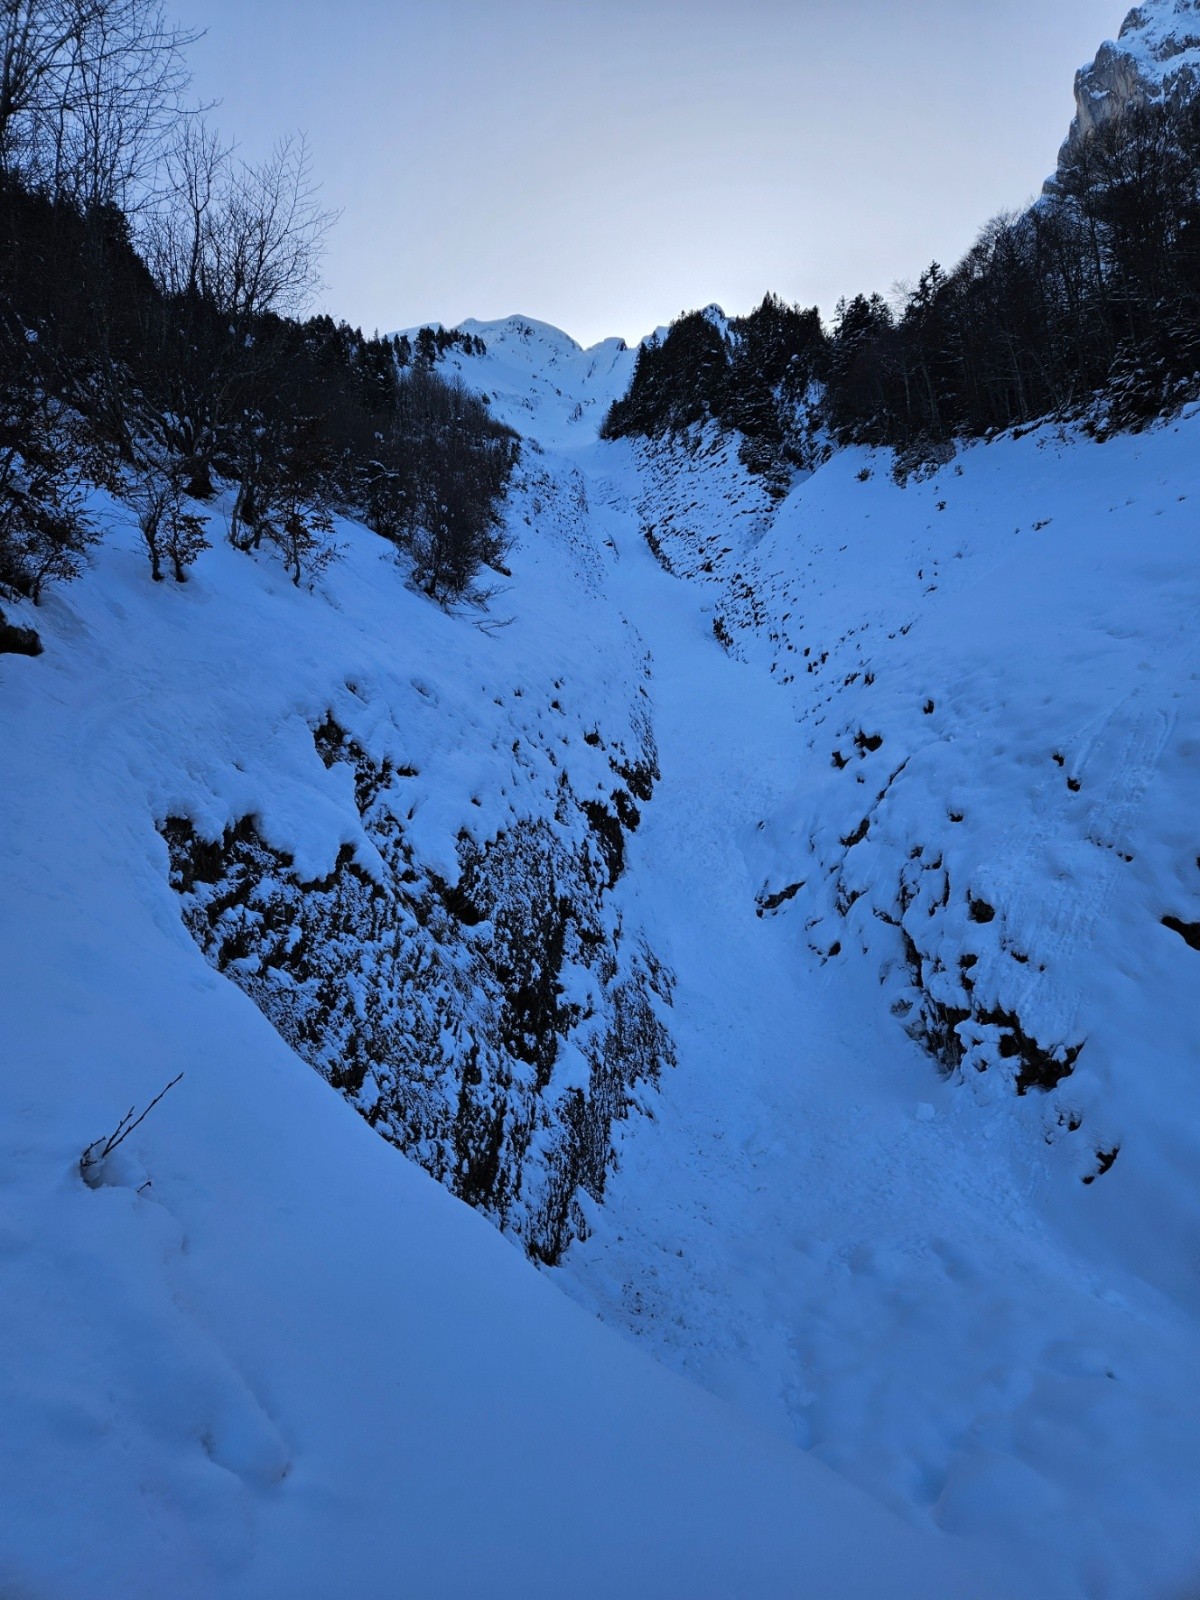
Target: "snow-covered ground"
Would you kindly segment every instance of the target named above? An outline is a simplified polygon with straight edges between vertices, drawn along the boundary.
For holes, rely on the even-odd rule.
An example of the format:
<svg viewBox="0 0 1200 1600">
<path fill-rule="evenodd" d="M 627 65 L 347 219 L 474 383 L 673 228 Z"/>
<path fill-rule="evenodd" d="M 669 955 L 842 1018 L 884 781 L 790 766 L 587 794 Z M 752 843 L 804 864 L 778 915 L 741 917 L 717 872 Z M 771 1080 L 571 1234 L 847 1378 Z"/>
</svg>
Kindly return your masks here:
<svg viewBox="0 0 1200 1600">
<path fill-rule="evenodd" d="M 595 427 L 635 359 L 613 341 L 587 353 L 544 324 L 473 325 L 489 354 L 446 359 L 531 441 L 511 507 L 513 579 L 484 615 L 446 616 L 408 590 L 385 545 L 345 525 L 346 558 L 312 595 L 215 539 L 186 588 L 154 584 L 121 511 L 92 571 L 38 613 L 46 655 L 0 659 L 6 754 L 0 832 L 3 1070 L 0 1074 L 0 1594 L 36 1597 L 359 1595 L 891 1596 L 1143 1600 L 1200 1580 L 1200 1407 L 1197 1372 L 1198 954 L 1162 917 L 1200 923 L 1194 796 L 1200 739 L 1196 639 L 1200 416 L 1104 447 L 1045 431 L 970 449 L 925 482 L 895 485 L 887 458 L 843 452 L 774 507 L 715 439 L 694 455 L 599 444 Z M 582 795 L 612 782 L 595 744 L 631 744 L 648 707 L 662 771 L 614 892 L 622 923 L 672 970 L 676 1062 L 623 1129 L 603 1205 L 588 1204 L 589 1233 L 547 1274 L 385 1144 L 204 959 L 182 925 L 158 824 L 185 815 L 210 837 L 247 814 L 314 879 L 349 845 L 371 866 L 344 769 L 320 761 L 312 732 L 330 712 L 375 756 L 403 770 L 405 822 L 420 858 L 452 878 L 461 829 L 479 839 L 552 805 L 561 774 Z M 182 1070 L 179 1082 L 88 1187 L 78 1153 Z M 1021 1095 L 1009 1018 L 1064 1076 Z M 959 1063 L 946 1076 L 914 1037 L 949 1025 Z"/>
<path fill-rule="evenodd" d="M 737 562 L 768 620 L 725 655 L 705 623 L 737 613 L 737 593 L 706 608 L 693 587 L 655 573 L 631 523 L 618 545 L 645 569 L 623 593 L 653 649 L 662 784 L 631 852 L 629 892 L 677 982 L 674 1032 L 680 1060 L 654 1124 L 629 1126 L 603 1213 L 564 1268 L 582 1302 L 899 1509 L 993 1545 L 1039 1595 L 1142 1596 L 1200 1571 L 1200 1397 L 1195 1386 L 1200 1115 L 1195 1078 L 1200 958 L 1160 917 L 1200 915 L 1194 804 L 1200 711 L 1195 662 L 1198 585 L 1194 560 L 1197 425 L 1138 441 L 1065 447 L 1048 438 L 1002 442 L 965 457 L 962 477 L 899 490 L 851 455 L 798 489 L 761 542 Z M 1051 1092 L 1018 1094 L 994 1024 L 962 1023 L 963 1063 L 947 1079 L 904 1033 L 900 1011 L 918 1003 L 894 919 L 916 848 L 931 869 L 902 918 L 921 948 L 958 978 L 961 955 L 974 955 L 975 1003 L 1016 1014 L 1043 1044 L 1085 1040 L 1073 1074 Z M 827 658 L 817 672 L 796 670 L 805 645 Z M 995 906 L 991 923 L 973 921 L 970 897 Z M 721 526 L 712 504 L 691 511 L 698 526 Z"/>
</svg>

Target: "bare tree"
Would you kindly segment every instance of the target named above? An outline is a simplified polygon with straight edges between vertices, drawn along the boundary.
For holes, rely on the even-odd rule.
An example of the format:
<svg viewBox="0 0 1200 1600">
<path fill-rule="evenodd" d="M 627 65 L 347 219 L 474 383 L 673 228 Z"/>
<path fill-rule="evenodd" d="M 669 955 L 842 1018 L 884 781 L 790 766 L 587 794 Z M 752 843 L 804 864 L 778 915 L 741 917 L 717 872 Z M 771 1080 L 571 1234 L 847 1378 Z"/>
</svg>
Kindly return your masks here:
<svg viewBox="0 0 1200 1600">
<path fill-rule="evenodd" d="M 318 266 L 326 235 L 338 214 L 322 209 L 313 176 L 310 150 L 303 134 L 281 139 L 268 159 L 257 166 L 240 163 L 231 171 L 218 204 L 209 208 L 205 290 L 228 316 L 243 319 L 270 312 L 283 315 L 299 310 L 316 285 Z"/>
<path fill-rule="evenodd" d="M 332 540 L 333 522 L 327 503 L 331 463 L 329 449 L 319 421 L 315 417 L 294 416 L 255 430 L 241 456 L 238 492 L 231 521 L 230 538 L 235 547 L 247 551 L 259 548 L 264 540 L 279 550 L 294 584 L 312 583 L 341 555 L 341 547 Z"/>
<path fill-rule="evenodd" d="M 87 16 L 73 0 L 0 0 L 0 168 L 6 171 L 20 170 L 30 160 L 36 127 L 47 111 L 62 101 L 69 54 Z"/>
<path fill-rule="evenodd" d="M 148 425 L 169 449 L 189 459 L 193 491 L 203 496 L 217 455 L 243 484 L 232 531 L 234 542 L 249 548 L 259 541 L 257 506 L 263 463 L 273 446 L 264 416 L 276 408 L 283 331 L 267 314 L 281 316 L 299 307 L 314 287 L 320 251 L 334 215 L 320 207 L 306 143 L 300 136 L 282 141 L 267 161 L 257 166 L 240 161 L 201 116 L 189 122 L 163 164 L 167 185 L 156 206 L 141 219 L 140 243 L 166 300 L 157 385 L 161 414 Z"/>
<path fill-rule="evenodd" d="M 213 270 L 211 240 L 228 186 L 232 151 L 202 117 L 187 120 L 164 160 L 165 186 L 158 206 L 148 221 L 143 242 L 146 257 L 164 293 L 178 300 L 204 296 Z"/>
<path fill-rule="evenodd" d="M 280 139 L 269 158 L 257 165 L 240 161 L 201 117 L 188 124 L 164 161 L 167 189 L 146 230 L 145 250 L 163 290 L 176 297 L 197 295 L 211 302 L 230 321 L 242 321 L 267 313 L 286 315 L 298 310 L 316 286 L 318 266 L 326 235 L 338 215 L 321 207 L 308 144 L 303 134 Z"/>
<path fill-rule="evenodd" d="M 184 111 L 182 97 L 190 79 L 184 53 L 199 35 L 171 25 L 160 0 L 0 0 L 0 170 L 18 173 L 76 201 L 82 209 L 111 204 L 128 212 L 140 202 L 150 177 Z"/>
<path fill-rule="evenodd" d="M 139 527 L 145 540 L 153 580 L 162 581 L 161 563 L 164 557 L 171 559 L 175 582 L 186 582 L 186 569 L 209 544 L 203 531 L 207 519 L 187 509 L 179 463 L 148 460 L 139 464 L 133 497 Z"/>
<path fill-rule="evenodd" d="M 108 0 L 94 5 L 71 55 L 68 87 L 51 128 L 55 158 L 53 182 L 56 192 L 68 194 L 85 210 L 98 205 L 115 205 L 128 214 L 144 203 L 147 187 L 169 141 L 192 114 L 184 110 L 183 96 L 190 79 L 183 52 L 199 35 L 170 26 L 159 0 Z"/>
</svg>

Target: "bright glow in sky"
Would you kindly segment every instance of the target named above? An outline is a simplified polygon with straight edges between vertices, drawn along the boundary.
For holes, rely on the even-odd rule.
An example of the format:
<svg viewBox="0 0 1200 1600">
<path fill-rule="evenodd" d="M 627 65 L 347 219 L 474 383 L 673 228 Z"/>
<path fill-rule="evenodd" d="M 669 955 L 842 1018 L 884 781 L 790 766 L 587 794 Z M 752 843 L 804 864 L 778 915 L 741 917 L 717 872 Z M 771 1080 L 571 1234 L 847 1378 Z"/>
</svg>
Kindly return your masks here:
<svg viewBox="0 0 1200 1600">
<path fill-rule="evenodd" d="M 222 101 L 213 119 L 251 158 L 265 154 L 278 133 L 307 131 L 325 203 L 342 211 L 325 263 L 322 307 L 369 330 L 524 313 L 562 326 L 585 344 L 614 333 L 633 340 L 683 310 L 718 301 L 731 313 L 746 312 L 768 290 L 830 312 L 838 297 L 913 279 L 933 257 L 952 265 L 992 214 L 1027 203 L 1050 171 L 1073 110 L 1072 73 L 1118 30 L 1126 7 L 1110 0 L 595 0 L 175 0 L 180 20 L 209 29 L 194 53 L 197 92 Z"/>
</svg>

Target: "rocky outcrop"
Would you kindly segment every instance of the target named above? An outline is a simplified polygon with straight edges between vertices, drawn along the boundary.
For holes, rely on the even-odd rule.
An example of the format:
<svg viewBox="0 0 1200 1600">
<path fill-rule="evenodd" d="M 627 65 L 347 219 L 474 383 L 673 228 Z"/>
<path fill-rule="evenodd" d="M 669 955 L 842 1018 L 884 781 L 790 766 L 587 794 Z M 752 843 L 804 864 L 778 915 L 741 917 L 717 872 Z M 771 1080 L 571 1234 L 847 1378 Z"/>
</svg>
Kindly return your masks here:
<svg viewBox="0 0 1200 1600">
<path fill-rule="evenodd" d="M 378 855 L 368 862 L 347 845 L 326 877 L 302 882 L 291 856 L 267 843 L 254 815 L 245 817 L 216 841 L 205 840 L 182 818 L 162 826 L 186 924 L 212 964 L 244 989 L 293 1048 L 343 1093 L 377 1131 L 522 1242 L 532 1257 L 553 1264 L 572 1238 L 586 1232 L 580 1194 L 600 1200 L 612 1159 L 612 1129 L 674 1055 L 661 1014 L 670 1003 L 671 979 L 644 943 L 625 929 L 609 893 L 624 868 L 624 843 L 657 776 L 651 745 L 634 761 L 614 755 L 613 787 L 606 800 L 576 797 L 564 772 L 550 814 L 517 822 L 484 845 L 460 835 L 458 881 L 449 882 L 418 858 L 404 831 L 406 773 L 372 758 L 329 716 L 313 735 L 323 762 L 350 768 L 360 825 Z"/>
<path fill-rule="evenodd" d="M 1155 101 L 1190 97 L 1200 89 L 1200 0 L 1149 0 L 1129 12 L 1116 40 L 1103 43 L 1093 61 L 1079 70 L 1075 80 L 1076 113 L 1059 158 L 1060 168 L 1082 140 L 1127 109 Z M 1046 189 L 1053 193 L 1056 180 L 1050 179 Z"/>
<path fill-rule="evenodd" d="M 34 629 L 10 623 L 0 609 L 0 653 L 11 653 L 36 656 L 42 653 L 43 647 L 38 634 Z"/>
</svg>

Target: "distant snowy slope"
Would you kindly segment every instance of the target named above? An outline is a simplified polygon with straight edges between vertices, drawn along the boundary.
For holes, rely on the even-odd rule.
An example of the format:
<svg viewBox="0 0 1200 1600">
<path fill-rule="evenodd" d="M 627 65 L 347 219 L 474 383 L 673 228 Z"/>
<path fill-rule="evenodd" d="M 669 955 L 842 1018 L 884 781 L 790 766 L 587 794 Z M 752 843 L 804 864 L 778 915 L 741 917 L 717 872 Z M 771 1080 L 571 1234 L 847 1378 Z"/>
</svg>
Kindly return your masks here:
<svg viewBox="0 0 1200 1600">
<path fill-rule="evenodd" d="M 306 874 L 322 874 L 347 844 L 371 871 L 371 846 L 354 825 L 348 772 L 317 759 L 312 726 L 332 705 L 364 742 L 421 768 L 406 782 L 424 851 L 453 863 L 456 830 L 531 804 L 540 780 L 492 744 L 511 716 L 547 717 L 552 671 L 564 707 L 602 696 L 609 731 L 642 662 L 603 592 L 602 546 L 589 581 L 567 547 L 529 534 L 506 609 L 513 622 L 491 637 L 412 594 L 381 542 L 345 524 L 346 559 L 318 595 L 293 589 L 279 569 L 216 544 L 185 588 L 154 584 L 123 514 L 98 503 L 111 531 L 92 571 L 39 612 L 45 655 L 0 660 L 6 757 L 0 800 L 0 947 L 5 978 L 0 1125 L 0 1592 L 46 1600 L 235 1600 L 493 1596 L 820 1597 L 985 1595 L 988 1583 L 929 1532 L 908 1529 L 830 1472 L 658 1367 L 572 1306 L 488 1225 L 382 1141 L 285 1043 L 235 985 L 212 971 L 183 926 L 159 825 L 179 813 L 216 832 L 249 810 Z M 86 1185 L 79 1153 L 182 1072 L 182 1079 Z M 595 754 L 564 721 L 557 759 L 583 763 Z"/>
<path fill-rule="evenodd" d="M 458 376 L 468 387 L 486 394 L 494 414 L 522 434 L 530 433 L 537 443 L 592 438 L 612 401 L 626 392 L 638 355 L 619 338 L 610 338 L 585 349 L 560 328 L 520 315 L 492 321 L 465 320 L 457 331 L 481 338 L 487 348 L 484 356 L 468 355 L 453 347 L 437 363 L 443 376 Z"/>
</svg>

